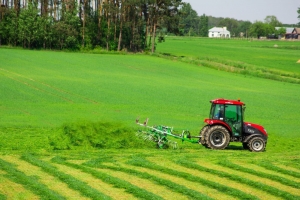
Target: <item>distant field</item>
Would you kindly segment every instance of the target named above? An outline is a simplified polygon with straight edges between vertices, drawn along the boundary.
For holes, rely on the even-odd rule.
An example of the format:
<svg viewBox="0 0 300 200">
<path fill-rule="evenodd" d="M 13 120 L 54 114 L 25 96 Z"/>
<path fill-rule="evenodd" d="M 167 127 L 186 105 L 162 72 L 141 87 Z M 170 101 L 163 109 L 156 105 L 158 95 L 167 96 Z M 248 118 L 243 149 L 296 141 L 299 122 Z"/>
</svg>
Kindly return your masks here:
<svg viewBox="0 0 300 200">
<path fill-rule="evenodd" d="M 249 65 L 280 70 L 293 74 L 300 74 L 300 64 L 295 63 L 300 49 L 290 47 L 299 43 L 277 41 L 278 48 L 274 48 L 270 41 L 250 41 L 168 38 L 166 42 L 158 45 L 157 51 L 166 55 L 168 59 L 147 55 L 87 54 L 44 51 L 32 51 L 0 47 L 0 199 L 168 199 L 172 198 L 181 199 L 300 199 L 300 146 L 299 130 L 300 108 L 299 103 L 300 95 L 299 84 L 277 81 L 239 73 L 231 73 L 202 66 L 198 63 L 190 63 L 185 60 L 169 58 L 184 56 L 184 59 L 194 59 L 198 57 L 209 57 L 215 62 L 244 62 Z M 149 117 L 149 125 L 161 124 L 172 126 L 177 130 L 189 129 L 193 135 L 198 135 L 204 118 L 208 117 L 210 106 L 209 100 L 221 97 L 231 99 L 239 98 L 247 104 L 246 121 L 262 124 L 268 130 L 269 138 L 265 153 L 252 153 L 242 148 L 240 143 L 232 143 L 225 151 L 212 151 L 196 144 L 178 142 L 179 149 L 159 150 L 140 143 L 135 147 L 126 148 L 127 142 L 121 137 L 135 138 L 134 130 L 130 136 L 117 130 L 115 135 L 103 133 L 103 138 L 109 141 L 112 146 L 117 140 L 126 145 L 108 149 L 79 149 L 60 151 L 53 151 L 48 139 L 62 129 L 76 130 L 76 121 L 83 130 L 89 131 L 90 124 L 101 122 L 113 122 L 118 127 L 122 125 L 131 129 L 136 129 L 135 120 L 139 115 L 141 120 Z M 272 68 L 271 59 L 277 60 Z M 258 58 L 264 54 L 267 58 Z"/>
<path fill-rule="evenodd" d="M 177 37 L 168 37 L 169 43 L 167 42 L 160 44 L 160 48 L 158 51 L 164 57 L 175 60 L 179 60 L 187 63 L 191 63 L 216 69 L 231 72 L 249 75 L 274 80 L 300 84 L 299 56 L 300 42 L 296 40 L 295 41 L 275 40 L 258 40 L 248 39 L 238 40 L 197 38 Z"/>
<path fill-rule="evenodd" d="M 169 53 L 177 56 L 194 57 L 202 59 L 209 58 L 220 62 L 225 61 L 234 61 L 253 65 L 259 67 L 271 68 L 293 73 L 300 74 L 300 64 L 296 62 L 300 59 L 299 53 L 300 49 L 300 41 L 278 40 L 239 40 L 217 39 L 177 37 L 167 37 L 165 43 L 159 43 L 157 52 L 165 53 Z"/>
</svg>

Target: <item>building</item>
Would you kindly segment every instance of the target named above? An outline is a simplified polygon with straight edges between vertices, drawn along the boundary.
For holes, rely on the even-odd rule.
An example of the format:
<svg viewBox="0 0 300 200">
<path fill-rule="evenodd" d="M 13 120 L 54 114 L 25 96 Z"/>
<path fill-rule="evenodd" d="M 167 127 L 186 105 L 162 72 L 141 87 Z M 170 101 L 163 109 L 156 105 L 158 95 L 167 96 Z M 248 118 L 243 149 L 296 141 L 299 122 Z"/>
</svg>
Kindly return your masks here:
<svg viewBox="0 0 300 200">
<path fill-rule="evenodd" d="M 294 28 L 293 32 L 292 30 L 292 34 L 293 34 L 295 39 L 299 39 L 300 41 L 300 28 Z"/>
<path fill-rule="evenodd" d="M 228 31 L 226 27 L 215 27 L 211 29 L 209 29 L 208 37 L 211 38 L 230 38 L 231 36 L 230 37 L 230 32 Z"/>
<path fill-rule="evenodd" d="M 287 33 L 285 35 L 285 39 L 300 39 L 300 28 L 293 28 L 292 31 L 290 29 L 288 33 L 288 30 Z"/>
</svg>

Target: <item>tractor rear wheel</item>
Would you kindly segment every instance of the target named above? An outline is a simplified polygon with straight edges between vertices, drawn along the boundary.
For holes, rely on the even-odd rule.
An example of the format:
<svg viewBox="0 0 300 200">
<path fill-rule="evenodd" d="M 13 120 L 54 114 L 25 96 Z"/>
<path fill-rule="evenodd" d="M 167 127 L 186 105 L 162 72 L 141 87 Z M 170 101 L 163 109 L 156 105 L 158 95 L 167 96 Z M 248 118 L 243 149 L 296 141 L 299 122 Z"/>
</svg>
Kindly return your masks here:
<svg viewBox="0 0 300 200">
<path fill-rule="evenodd" d="M 208 148 L 215 149 L 225 149 L 228 145 L 230 141 L 230 135 L 228 131 L 225 127 L 216 125 L 218 126 L 211 127 L 207 133 L 206 136 L 206 143 Z"/>
<path fill-rule="evenodd" d="M 206 147 L 207 147 L 206 141 L 206 137 L 205 139 L 207 133 L 209 129 L 209 126 L 205 126 L 201 129 L 200 134 L 201 138 L 199 140 L 199 144 L 201 144 Z"/>
<path fill-rule="evenodd" d="M 265 150 L 266 144 L 264 140 L 265 139 L 263 139 L 260 137 L 255 137 L 251 139 L 248 143 L 249 150 L 253 152 L 261 152 Z"/>
</svg>

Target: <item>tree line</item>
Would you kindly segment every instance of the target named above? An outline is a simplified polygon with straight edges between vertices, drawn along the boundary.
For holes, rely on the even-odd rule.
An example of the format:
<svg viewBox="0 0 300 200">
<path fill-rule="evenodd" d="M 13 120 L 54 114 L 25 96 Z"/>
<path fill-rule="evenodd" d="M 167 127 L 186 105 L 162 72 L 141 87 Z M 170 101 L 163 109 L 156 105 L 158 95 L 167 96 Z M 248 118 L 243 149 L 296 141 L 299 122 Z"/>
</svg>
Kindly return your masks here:
<svg viewBox="0 0 300 200">
<path fill-rule="evenodd" d="M 233 37 L 258 37 L 271 35 L 276 36 L 281 35 L 285 33 L 285 29 L 275 30 L 275 27 L 288 26 L 292 25 L 284 25 L 274 16 L 267 16 L 264 22 L 258 21 L 252 23 L 249 21 L 243 21 L 230 18 L 219 18 L 203 15 L 199 16 L 189 3 L 183 3 L 182 0 L 0 0 L 0 45 L 5 45 L 20 46 L 24 48 L 65 49 L 87 49 L 100 48 L 108 50 L 121 51 L 130 51 L 134 52 L 143 51 L 155 51 L 156 41 L 164 41 L 164 35 L 168 34 L 172 34 L 184 36 L 193 36 L 208 37 L 208 29 L 216 26 L 223 27 L 227 27 Z M 300 8 L 298 8 L 298 14 L 300 14 Z"/>
<path fill-rule="evenodd" d="M 249 21 L 237 20 L 238 19 L 217 17 L 202 15 L 203 16 L 198 16 L 197 12 L 192 8 L 190 4 L 184 4 L 180 10 L 186 15 L 181 15 L 179 27 L 181 35 L 190 36 L 195 36 L 208 37 L 208 29 L 215 27 L 226 27 L 231 32 L 231 36 L 234 37 L 269 37 L 267 36 L 277 37 L 286 33 L 285 28 L 274 29 L 276 27 L 294 27 L 298 25 L 294 24 L 284 24 L 279 21 L 276 16 L 271 15 L 266 17 L 263 21 L 256 21 L 253 23 Z M 300 21 L 300 8 L 298 8 L 298 18 Z"/>
<path fill-rule="evenodd" d="M 179 12 L 179 8 L 182 4 L 181 0 L 77 0 L 1 0 L 0 19 L 0 44 L 19 46 L 26 48 L 70 49 L 91 48 L 99 47 L 109 50 L 115 50 L 119 51 L 123 50 L 136 52 L 148 50 L 153 52 L 155 49 L 155 39 L 160 30 L 164 29 L 170 32 L 178 34 Z"/>
</svg>

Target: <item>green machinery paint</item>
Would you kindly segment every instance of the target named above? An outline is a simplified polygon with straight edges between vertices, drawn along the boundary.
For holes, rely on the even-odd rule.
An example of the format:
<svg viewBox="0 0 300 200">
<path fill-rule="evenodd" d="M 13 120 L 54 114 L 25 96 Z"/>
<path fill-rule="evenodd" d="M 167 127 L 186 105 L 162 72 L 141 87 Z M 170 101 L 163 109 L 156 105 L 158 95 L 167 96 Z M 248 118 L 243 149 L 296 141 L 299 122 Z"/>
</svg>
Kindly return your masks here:
<svg viewBox="0 0 300 200">
<path fill-rule="evenodd" d="M 177 142 L 172 141 L 167 138 L 169 136 L 179 139 L 181 139 L 182 142 L 187 141 L 193 143 L 199 143 L 200 136 L 191 136 L 190 132 L 187 130 L 183 130 L 181 134 L 177 134 L 174 132 L 172 127 L 165 126 L 163 125 L 153 126 L 149 126 L 147 125 L 148 121 L 148 117 L 144 123 L 139 123 L 139 119 L 135 120 L 137 124 L 144 127 L 143 130 L 139 130 L 137 133 L 137 136 L 142 137 L 144 140 L 153 141 L 157 143 L 158 148 L 165 148 L 171 146 L 175 149 L 176 147 L 177 149 Z"/>
</svg>

